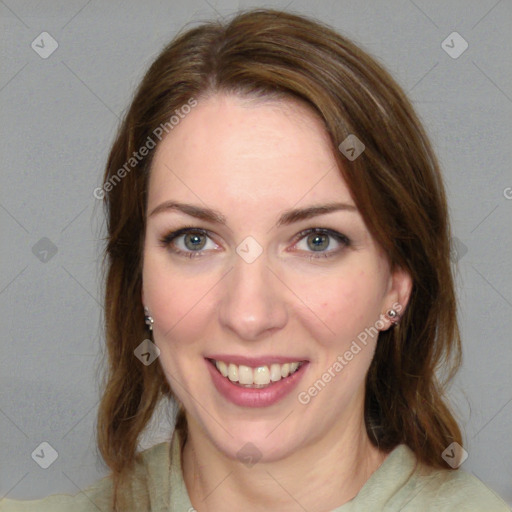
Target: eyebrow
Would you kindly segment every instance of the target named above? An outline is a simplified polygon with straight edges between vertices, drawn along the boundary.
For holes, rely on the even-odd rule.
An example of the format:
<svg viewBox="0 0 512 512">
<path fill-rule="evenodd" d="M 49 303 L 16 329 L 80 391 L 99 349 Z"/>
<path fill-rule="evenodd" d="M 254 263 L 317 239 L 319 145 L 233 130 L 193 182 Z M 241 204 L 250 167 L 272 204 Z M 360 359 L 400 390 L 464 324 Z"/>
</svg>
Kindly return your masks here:
<svg viewBox="0 0 512 512">
<path fill-rule="evenodd" d="M 317 216 L 339 211 L 357 212 L 357 208 L 354 205 L 346 203 L 328 203 L 321 205 L 313 205 L 305 208 L 285 210 L 281 215 L 275 226 L 287 225 Z M 226 217 L 216 210 L 204 207 L 173 201 L 166 201 L 154 208 L 151 212 L 148 217 L 151 217 L 164 212 L 171 211 L 179 211 L 193 217 L 216 224 L 227 225 Z"/>
</svg>

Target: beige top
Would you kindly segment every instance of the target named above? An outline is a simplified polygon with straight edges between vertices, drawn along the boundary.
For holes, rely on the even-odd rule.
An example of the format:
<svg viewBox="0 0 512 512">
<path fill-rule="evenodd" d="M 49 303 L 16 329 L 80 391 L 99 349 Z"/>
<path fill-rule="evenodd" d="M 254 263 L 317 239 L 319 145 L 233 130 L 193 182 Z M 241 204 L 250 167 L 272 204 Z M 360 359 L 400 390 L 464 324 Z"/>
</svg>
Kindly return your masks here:
<svg viewBox="0 0 512 512">
<path fill-rule="evenodd" d="M 440 512 L 511 512 L 507 504 L 478 479 L 462 470 L 438 470 L 419 465 L 415 468 L 416 457 L 406 445 L 398 445 L 387 457 L 382 464 L 369 478 L 356 497 L 331 512 L 364 512 L 368 511 L 405 512 L 435 511 Z M 131 491 L 134 498 L 133 512 L 194 512 L 182 474 L 179 437 L 176 433 L 170 442 L 164 442 L 142 452 L 142 462 L 136 465 Z M 0 499 L 0 512 L 108 512 L 112 489 L 111 476 L 107 476 L 76 495 L 55 494 L 42 499 L 26 501 Z"/>
</svg>

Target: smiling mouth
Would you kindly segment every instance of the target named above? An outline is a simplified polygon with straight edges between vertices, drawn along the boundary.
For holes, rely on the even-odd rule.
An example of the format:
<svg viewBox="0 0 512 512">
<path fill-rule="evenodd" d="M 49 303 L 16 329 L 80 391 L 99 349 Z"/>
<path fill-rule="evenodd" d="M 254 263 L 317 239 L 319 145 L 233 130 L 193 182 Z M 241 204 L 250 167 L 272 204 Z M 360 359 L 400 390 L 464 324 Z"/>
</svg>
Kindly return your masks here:
<svg viewBox="0 0 512 512">
<path fill-rule="evenodd" d="M 219 373 L 233 384 L 238 385 L 239 387 L 259 389 L 268 387 L 281 380 L 286 379 L 295 373 L 306 361 L 299 361 L 281 364 L 275 363 L 268 365 L 262 365 L 254 368 L 246 365 L 239 365 L 209 358 L 207 360 L 216 368 Z"/>
</svg>

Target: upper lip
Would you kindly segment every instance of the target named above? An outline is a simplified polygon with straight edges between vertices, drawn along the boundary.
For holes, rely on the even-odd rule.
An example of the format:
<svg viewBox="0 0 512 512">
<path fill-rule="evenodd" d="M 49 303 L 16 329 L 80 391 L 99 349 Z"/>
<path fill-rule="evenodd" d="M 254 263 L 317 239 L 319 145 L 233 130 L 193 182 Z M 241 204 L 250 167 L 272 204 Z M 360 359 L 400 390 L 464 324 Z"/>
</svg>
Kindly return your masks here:
<svg viewBox="0 0 512 512">
<path fill-rule="evenodd" d="M 222 361 L 228 364 L 231 363 L 237 365 L 243 365 L 251 367 L 257 367 L 274 364 L 282 364 L 296 362 L 306 362 L 306 359 L 299 357 L 280 356 L 272 355 L 253 357 L 249 357 L 240 355 L 222 354 L 214 354 L 206 357 L 208 359 L 212 359 L 218 361 Z"/>
</svg>

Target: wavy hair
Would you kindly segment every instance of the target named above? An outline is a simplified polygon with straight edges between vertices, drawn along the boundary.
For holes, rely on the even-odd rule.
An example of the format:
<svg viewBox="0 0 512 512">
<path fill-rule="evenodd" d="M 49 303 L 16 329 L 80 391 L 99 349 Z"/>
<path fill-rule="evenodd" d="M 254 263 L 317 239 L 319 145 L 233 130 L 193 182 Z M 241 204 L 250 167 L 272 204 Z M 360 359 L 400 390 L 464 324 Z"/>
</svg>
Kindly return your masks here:
<svg viewBox="0 0 512 512">
<path fill-rule="evenodd" d="M 108 157 L 103 184 L 108 233 L 105 254 L 105 333 L 108 358 L 97 422 L 97 442 L 100 453 L 112 472 L 114 484 L 112 510 L 130 510 L 128 482 L 138 456 L 138 440 L 162 398 L 174 398 L 160 364 L 145 366 L 134 356 L 134 350 L 147 335 L 141 298 L 142 268 L 148 179 L 154 150 L 143 157 L 137 153 L 164 126 L 170 132 L 170 118 L 193 98 L 199 100 L 219 91 L 247 97 L 300 100 L 322 119 L 341 173 L 372 235 L 386 253 L 393 268 L 407 269 L 414 281 L 411 296 L 398 327 L 380 333 L 376 351 L 366 378 L 365 423 L 370 440 L 385 451 L 405 442 L 421 461 L 433 467 L 448 468 L 440 455 L 453 440 L 462 444 L 460 429 L 445 399 L 446 385 L 461 364 L 461 349 L 450 255 L 450 230 L 445 193 L 439 166 L 424 129 L 402 89 L 379 63 L 356 45 L 321 22 L 287 12 L 259 9 L 237 13 L 229 22 L 210 21 L 181 33 L 161 51 L 145 74 L 122 121 Z M 365 144 L 365 152 L 352 162 L 337 149 L 349 134 L 354 134 Z M 184 410 L 180 407 L 176 427 L 185 439 L 187 427 Z M 446 379 L 437 378 L 441 369 Z"/>
</svg>

